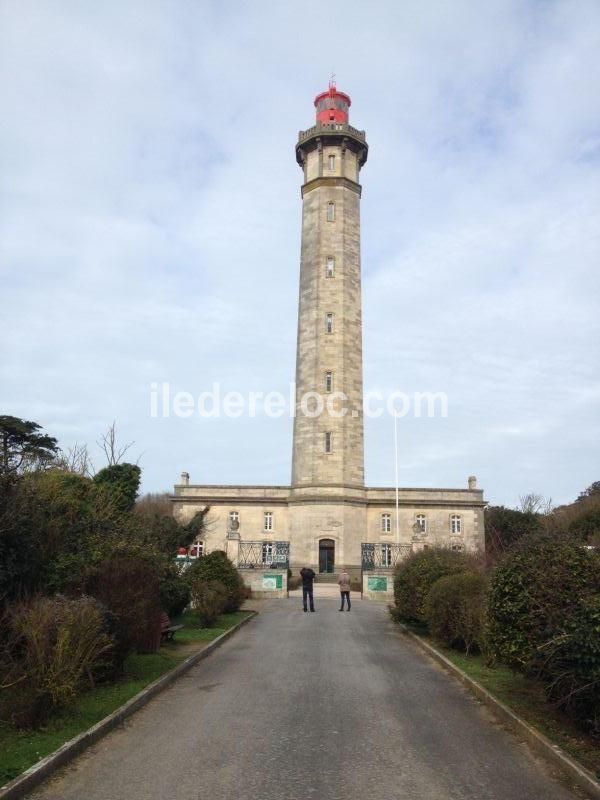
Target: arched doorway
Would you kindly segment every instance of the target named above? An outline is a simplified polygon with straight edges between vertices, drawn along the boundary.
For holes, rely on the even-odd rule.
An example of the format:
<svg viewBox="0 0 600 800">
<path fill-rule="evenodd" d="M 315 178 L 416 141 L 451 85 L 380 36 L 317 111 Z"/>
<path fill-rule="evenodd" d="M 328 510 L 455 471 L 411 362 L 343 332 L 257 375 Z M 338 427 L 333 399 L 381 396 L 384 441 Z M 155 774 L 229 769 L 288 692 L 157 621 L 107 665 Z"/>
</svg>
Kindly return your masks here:
<svg viewBox="0 0 600 800">
<path fill-rule="evenodd" d="M 319 541 L 319 573 L 333 573 L 335 566 L 335 542 L 331 539 L 323 539 Z"/>
</svg>

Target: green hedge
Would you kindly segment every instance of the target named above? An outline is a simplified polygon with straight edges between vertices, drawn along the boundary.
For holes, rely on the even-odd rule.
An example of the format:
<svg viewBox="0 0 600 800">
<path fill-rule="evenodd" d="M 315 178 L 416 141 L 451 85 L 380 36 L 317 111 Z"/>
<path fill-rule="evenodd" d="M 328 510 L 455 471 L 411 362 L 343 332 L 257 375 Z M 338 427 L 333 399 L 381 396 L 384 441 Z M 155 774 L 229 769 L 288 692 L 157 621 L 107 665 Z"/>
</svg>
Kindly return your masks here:
<svg viewBox="0 0 600 800">
<path fill-rule="evenodd" d="M 218 581 L 226 587 L 228 595 L 224 611 L 228 613 L 239 610 L 245 598 L 244 584 L 236 568 L 223 551 L 215 551 L 197 560 L 185 573 L 190 586 L 197 585 L 199 580 L 207 582 L 212 581 Z"/>
<path fill-rule="evenodd" d="M 434 583 L 442 577 L 475 568 L 474 558 L 461 552 L 457 552 L 442 548 L 430 548 L 411 555 L 398 566 L 394 578 L 395 618 L 401 621 L 427 623 L 426 605 L 428 594 Z"/>
<path fill-rule="evenodd" d="M 576 539 L 544 534 L 525 538 L 514 547 L 492 574 L 488 599 L 488 621 L 487 636 L 491 653 L 514 669 L 539 678 L 545 683 L 549 698 L 588 728 L 600 733 L 600 551 L 587 549 Z"/>
<path fill-rule="evenodd" d="M 483 650 L 486 593 L 487 583 L 486 577 L 480 572 L 466 571 L 456 574 L 444 576 L 434 583 L 428 595 L 426 606 L 426 616 L 429 629 L 434 637 L 446 645 L 469 653 L 473 648 Z"/>
</svg>

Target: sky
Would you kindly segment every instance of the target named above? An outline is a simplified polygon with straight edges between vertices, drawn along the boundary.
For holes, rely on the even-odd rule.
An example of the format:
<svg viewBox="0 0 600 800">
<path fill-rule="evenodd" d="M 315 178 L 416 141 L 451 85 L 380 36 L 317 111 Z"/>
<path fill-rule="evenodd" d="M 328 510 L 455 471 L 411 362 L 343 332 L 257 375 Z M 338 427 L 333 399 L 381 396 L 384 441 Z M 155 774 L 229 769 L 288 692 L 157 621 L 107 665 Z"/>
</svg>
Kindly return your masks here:
<svg viewBox="0 0 600 800">
<path fill-rule="evenodd" d="M 331 73 L 352 99 L 350 123 L 367 133 L 370 158 L 360 174 L 365 390 L 447 393 L 448 417 L 404 417 L 398 421 L 399 479 L 402 486 L 464 487 L 474 473 L 489 503 L 513 506 L 529 491 L 566 503 L 600 476 L 600 277 L 600 4 L 594 0 L 451 2 L 332 0 L 328 2 L 142 1 L 0 0 L 0 268 L 2 311 L 0 350 L 0 412 L 36 421 L 66 449 L 86 442 L 97 469 L 105 465 L 96 441 L 112 422 L 143 470 L 143 491 L 169 491 L 185 469 L 194 483 L 288 484 L 290 479 L 292 420 L 265 415 L 211 418 L 150 415 L 153 384 L 198 396 L 219 382 L 222 392 L 286 391 L 294 377 L 301 211 L 301 174 L 293 153 L 298 131 L 314 124 L 313 96 L 326 89 Z M 365 421 L 366 484 L 394 485 L 394 420 L 387 414 Z"/>
</svg>

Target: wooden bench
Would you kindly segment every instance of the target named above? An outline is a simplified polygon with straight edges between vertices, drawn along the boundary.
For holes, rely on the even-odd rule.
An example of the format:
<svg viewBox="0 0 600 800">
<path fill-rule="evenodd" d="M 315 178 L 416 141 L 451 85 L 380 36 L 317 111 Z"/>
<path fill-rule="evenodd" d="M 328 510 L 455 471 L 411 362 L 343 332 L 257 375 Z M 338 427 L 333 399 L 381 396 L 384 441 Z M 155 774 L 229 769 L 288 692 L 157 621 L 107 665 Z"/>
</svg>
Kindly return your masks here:
<svg viewBox="0 0 600 800">
<path fill-rule="evenodd" d="M 161 642 L 168 641 L 172 640 L 176 631 L 184 627 L 183 625 L 172 625 L 170 620 L 167 614 L 164 611 L 161 616 Z"/>
</svg>

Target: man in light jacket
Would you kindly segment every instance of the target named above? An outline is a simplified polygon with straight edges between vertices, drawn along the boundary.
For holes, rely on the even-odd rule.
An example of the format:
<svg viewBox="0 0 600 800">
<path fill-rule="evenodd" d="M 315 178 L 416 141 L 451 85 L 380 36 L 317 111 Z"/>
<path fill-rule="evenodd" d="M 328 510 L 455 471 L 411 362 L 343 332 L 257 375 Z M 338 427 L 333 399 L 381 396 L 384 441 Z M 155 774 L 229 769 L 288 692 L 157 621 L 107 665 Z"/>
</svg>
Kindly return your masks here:
<svg viewBox="0 0 600 800">
<path fill-rule="evenodd" d="M 341 606 L 339 611 L 344 611 L 344 600 L 347 604 L 347 611 L 350 611 L 351 607 L 350 594 L 350 577 L 347 571 L 343 570 L 339 576 L 338 583 L 340 588 L 341 598 Z"/>
</svg>

